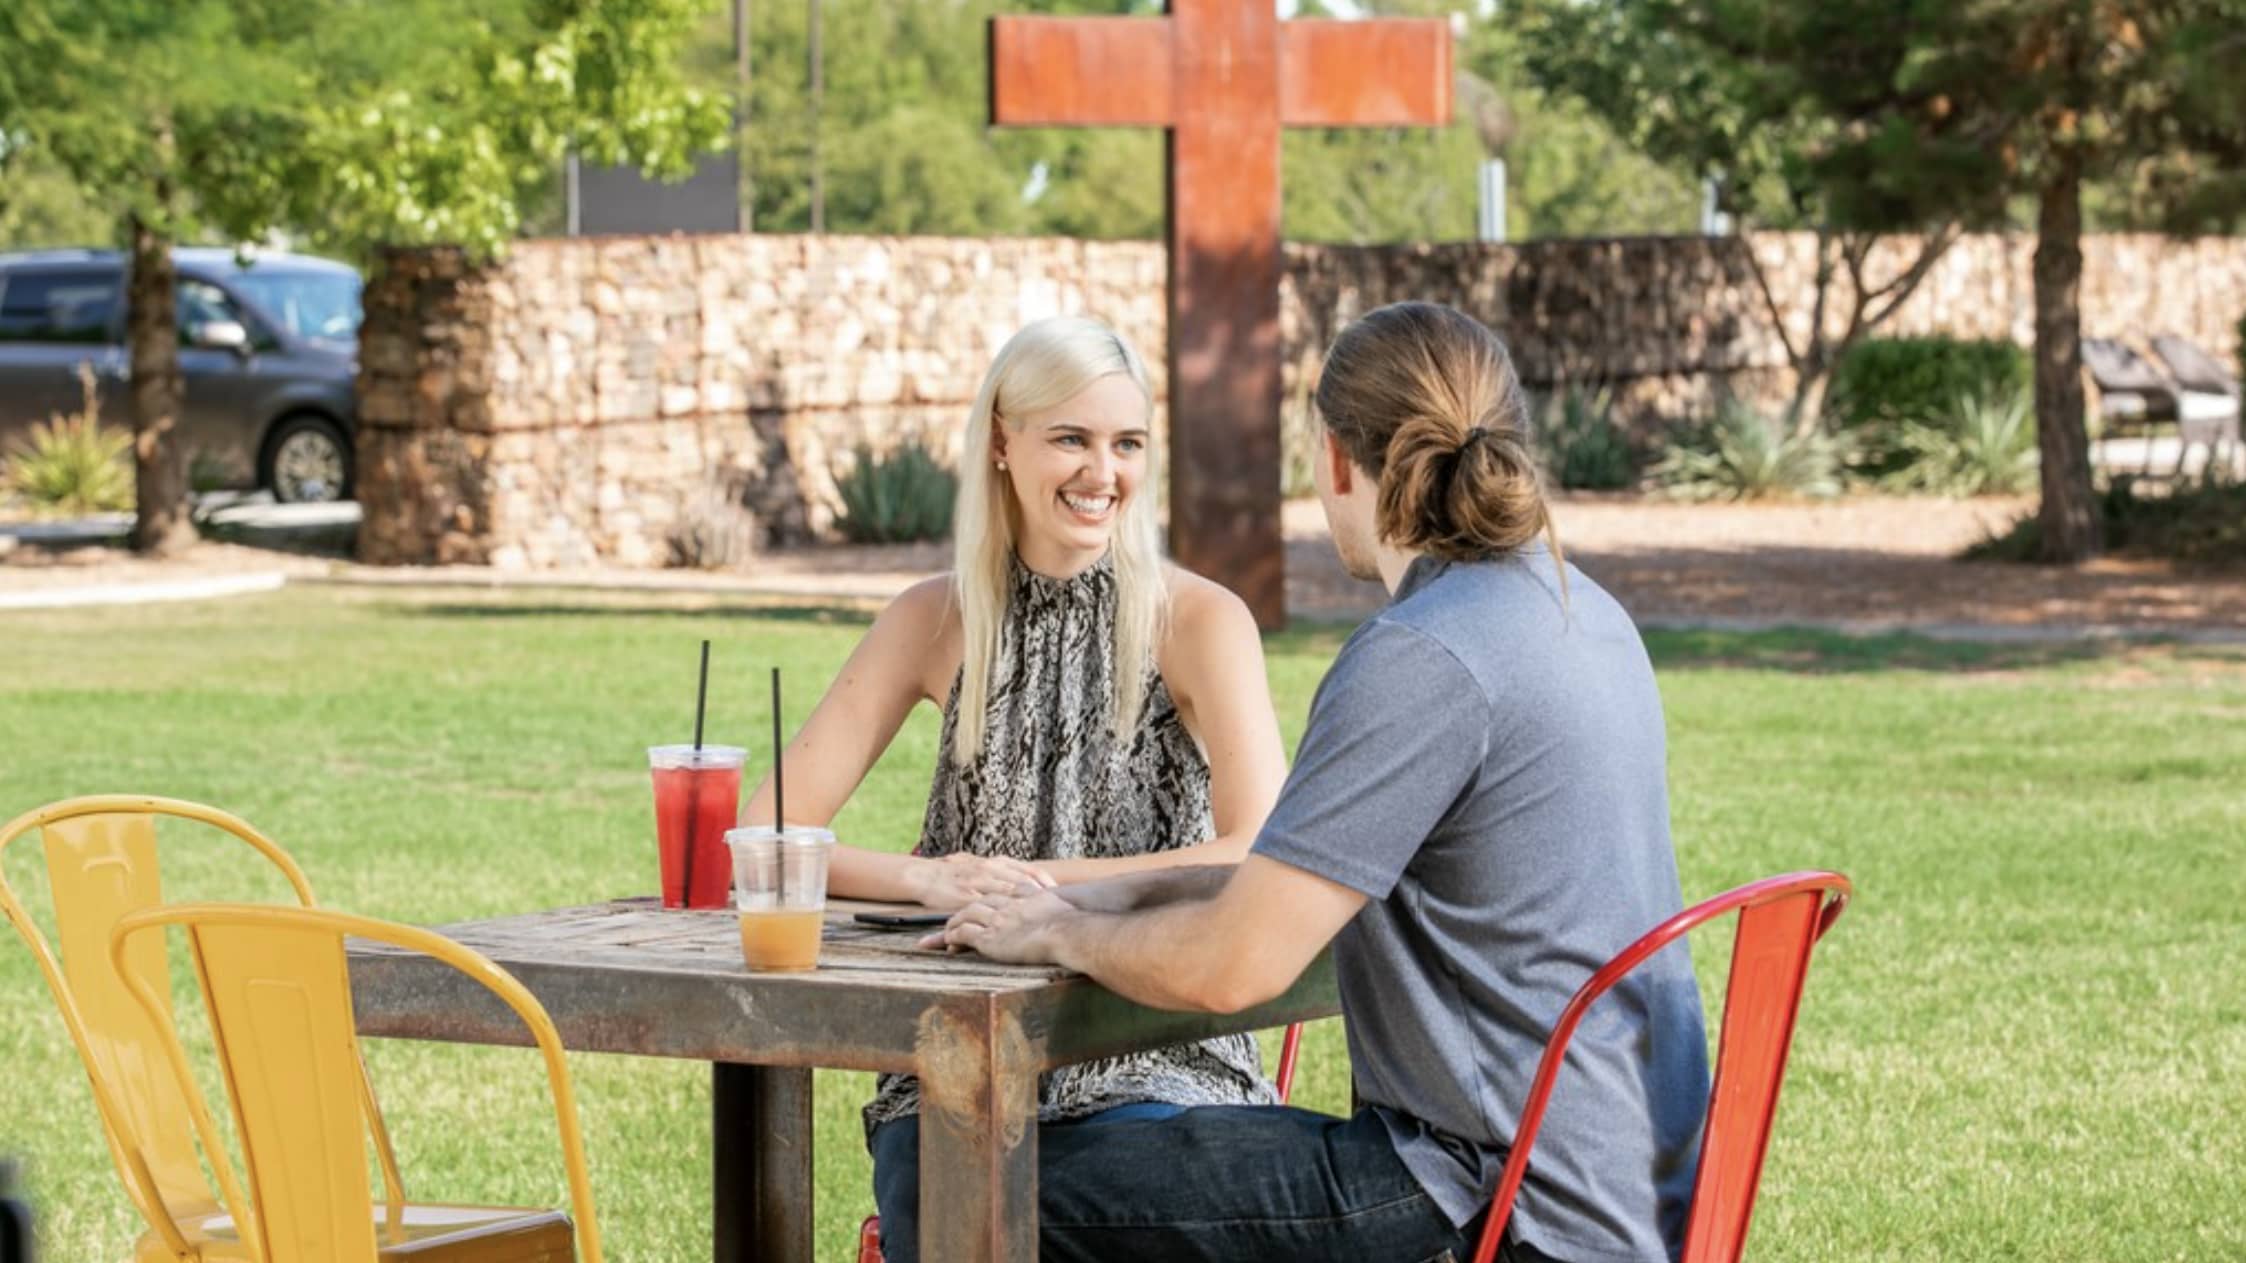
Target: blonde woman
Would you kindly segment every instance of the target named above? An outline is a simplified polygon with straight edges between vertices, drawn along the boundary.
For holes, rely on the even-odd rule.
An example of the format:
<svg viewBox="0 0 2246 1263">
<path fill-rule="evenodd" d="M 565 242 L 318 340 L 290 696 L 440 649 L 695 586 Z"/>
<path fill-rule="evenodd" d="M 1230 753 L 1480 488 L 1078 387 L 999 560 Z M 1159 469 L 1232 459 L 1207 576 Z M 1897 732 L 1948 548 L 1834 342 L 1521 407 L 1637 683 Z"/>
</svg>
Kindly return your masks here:
<svg viewBox="0 0 2246 1263">
<path fill-rule="evenodd" d="M 1170 866 L 1237 863 L 1246 853 L 1283 783 L 1286 768 L 1253 619 L 1234 593 L 1162 562 L 1157 546 L 1151 486 L 1151 393 L 1143 360 L 1117 333 L 1090 319 L 1062 316 L 1028 325 L 1002 346 L 976 395 L 962 449 L 954 571 L 909 588 L 879 616 L 786 752 L 790 823 L 826 824 L 840 808 L 919 703 L 943 709 L 942 741 L 919 845 L 911 856 L 837 847 L 829 887 L 839 897 L 913 901 L 948 910 L 1028 880 L 1059 884 Z M 1129 1117 L 1191 1105 L 1273 1102 L 1251 1039 L 1243 1035 L 1069 1068 L 1047 1077 L 1040 1119 L 1066 1123 L 1130 1106 Z M 917 1084 L 907 1076 L 886 1076 L 866 1116 L 876 1158 L 876 1183 L 916 1155 Z M 911 1233 L 915 1208 L 881 1197 L 885 1237 Z M 769 782 L 744 807 L 744 820 L 770 819 Z"/>
<path fill-rule="evenodd" d="M 1493 1232 L 1487 1219 L 1553 1019 L 1587 977 L 1682 906 L 1667 800 L 1665 726 L 1653 668 L 1626 610 L 1562 557 L 1530 442 L 1524 396 L 1503 342 L 1472 316 L 1443 306 L 1405 302 L 1372 311 L 1343 330 L 1327 353 L 1314 399 L 1323 434 L 1314 479 L 1344 569 L 1387 586 L 1393 599 L 1348 639 L 1319 687 L 1289 781 L 1248 858 L 1234 866 L 984 897 L 955 913 L 939 941 L 1002 961 L 1061 964 L 1154 1008 L 1238 1012 L 1282 993 L 1329 945 L 1349 1040 L 1355 1113 L 1346 1119 L 1298 1109 L 1197 1109 L 1159 1125 L 1046 1132 L 1038 1148 L 1039 1256 L 1048 1263 L 1134 1259 L 1408 1260 L 1497 1256 L 1504 1263 L 1670 1263 L 1681 1253 L 1710 1088 L 1703 1016 L 1688 949 L 1677 943 L 1640 965 L 1577 1033 L 1510 1217 Z"/>
</svg>

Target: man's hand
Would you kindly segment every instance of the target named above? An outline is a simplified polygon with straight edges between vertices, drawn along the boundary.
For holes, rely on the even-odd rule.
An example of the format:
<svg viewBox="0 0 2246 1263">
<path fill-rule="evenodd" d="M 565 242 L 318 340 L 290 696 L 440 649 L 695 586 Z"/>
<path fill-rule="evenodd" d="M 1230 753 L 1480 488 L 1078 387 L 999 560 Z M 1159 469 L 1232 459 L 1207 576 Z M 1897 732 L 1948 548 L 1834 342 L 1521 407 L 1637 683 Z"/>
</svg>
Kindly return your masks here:
<svg viewBox="0 0 2246 1263">
<path fill-rule="evenodd" d="M 1025 884 L 1040 888 L 1053 885 L 1051 878 L 1035 865 L 1007 857 L 954 853 L 938 858 L 921 858 L 908 877 L 917 902 L 937 911 L 957 910 L 984 896 L 1005 895 Z"/>
<path fill-rule="evenodd" d="M 1008 894 L 984 897 L 956 911 L 943 931 L 922 940 L 921 947 L 972 950 L 988 958 L 1005 963 L 1028 964 L 1058 963 L 1053 942 L 1046 932 L 1056 921 L 1079 914 L 1077 910 L 1048 887 L 1023 882 Z"/>
</svg>

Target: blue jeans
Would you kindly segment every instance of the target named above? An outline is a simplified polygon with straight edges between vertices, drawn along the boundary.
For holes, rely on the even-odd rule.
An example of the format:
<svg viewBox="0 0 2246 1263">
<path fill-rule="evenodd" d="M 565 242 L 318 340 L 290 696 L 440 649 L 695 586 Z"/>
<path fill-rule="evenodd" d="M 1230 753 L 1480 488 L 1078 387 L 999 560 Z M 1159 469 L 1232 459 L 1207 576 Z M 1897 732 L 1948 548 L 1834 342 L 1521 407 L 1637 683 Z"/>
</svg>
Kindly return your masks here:
<svg viewBox="0 0 2246 1263">
<path fill-rule="evenodd" d="M 1396 1156 L 1383 1123 L 1368 1110 L 1346 1120 L 1286 1106 L 1214 1106 L 1186 1109 L 1161 1118 L 1102 1115 L 1086 1121 L 1042 1126 L 1039 1135 L 1039 1254 L 1044 1263 L 1132 1260 L 1331 1260 L 1335 1263 L 1425 1263 L 1470 1257 L 1481 1222 L 1455 1228 Z M 917 1117 L 886 1123 L 873 1133 L 874 1187 L 886 1263 L 914 1263 L 918 1258 Z M 1502 1256 L 1516 1263 L 1539 1263 L 1537 1255 L 1515 1247 Z"/>
</svg>

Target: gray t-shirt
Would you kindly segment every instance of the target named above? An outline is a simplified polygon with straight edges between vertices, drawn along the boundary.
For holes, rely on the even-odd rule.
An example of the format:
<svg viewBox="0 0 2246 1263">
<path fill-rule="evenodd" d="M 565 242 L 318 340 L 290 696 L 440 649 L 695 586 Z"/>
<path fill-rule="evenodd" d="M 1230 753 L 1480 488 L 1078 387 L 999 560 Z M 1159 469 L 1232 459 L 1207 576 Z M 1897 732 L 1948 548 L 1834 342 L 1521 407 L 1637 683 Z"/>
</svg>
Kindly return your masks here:
<svg viewBox="0 0 2246 1263">
<path fill-rule="evenodd" d="M 1350 637 L 1320 687 L 1290 776 L 1254 852 L 1346 885 L 1371 899 L 1333 943 L 1357 1095 L 1386 1119 L 1401 1160 L 1457 1225 L 1487 1207 L 1549 1032 L 1573 992 L 1621 949 L 1682 906 L 1668 823 L 1663 716 L 1649 661 L 1631 619 L 1607 593 L 1570 566 L 1564 611 L 1550 552 L 1536 544 L 1505 560 L 1477 563 L 1414 562 L 1389 605 Z M 1709 1087 L 1703 1017 L 1687 948 L 1680 942 L 1651 959 L 1595 1004 L 1576 1034 L 1537 1139 L 1512 1220 L 1513 1237 L 1569 1263 L 1647 1263 L 1679 1252 Z"/>
</svg>

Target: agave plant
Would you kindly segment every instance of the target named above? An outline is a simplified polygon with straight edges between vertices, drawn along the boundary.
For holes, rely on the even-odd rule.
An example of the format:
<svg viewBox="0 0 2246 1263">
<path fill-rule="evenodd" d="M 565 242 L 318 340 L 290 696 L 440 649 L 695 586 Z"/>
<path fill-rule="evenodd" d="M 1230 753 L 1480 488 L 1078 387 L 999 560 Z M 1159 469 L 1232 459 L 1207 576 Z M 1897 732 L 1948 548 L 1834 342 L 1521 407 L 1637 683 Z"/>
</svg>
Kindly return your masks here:
<svg viewBox="0 0 2246 1263">
<path fill-rule="evenodd" d="M 1655 482 L 1675 497 L 1693 500 L 1831 497 L 1841 491 L 1841 454 L 1837 442 L 1822 431 L 1800 433 L 1738 401 L 1727 399 L 1709 421 L 1680 435 L 1650 472 Z"/>
<path fill-rule="evenodd" d="M 2011 494 L 2034 489 L 2039 476 L 2039 457 L 2032 399 L 2026 391 L 1963 395 L 1955 400 L 1939 426 L 1906 421 L 1897 433 L 1896 450 L 1906 463 L 1883 481 L 1895 490 L 1957 496 Z"/>
<path fill-rule="evenodd" d="M 1637 458 L 1622 427 L 1613 418 L 1611 391 L 1585 392 L 1571 387 L 1539 409 L 1537 430 L 1545 466 L 1558 486 L 1568 489 L 1615 490 L 1634 486 L 1637 476 Z"/>
<path fill-rule="evenodd" d="M 949 533 L 957 484 L 956 475 L 917 442 L 905 442 L 883 455 L 862 444 L 857 448 L 853 465 L 835 479 L 843 507 L 835 525 L 847 539 L 862 543 L 888 543 L 941 538 Z"/>
<path fill-rule="evenodd" d="M 62 413 L 36 425 L 8 451 L 0 485 L 40 513 L 67 516 L 132 509 L 135 495 L 134 474 L 128 455 L 132 441 L 129 433 L 101 427 L 98 418 L 98 402 L 92 372 L 82 365 L 80 375 L 84 402 L 77 413 Z"/>
</svg>

